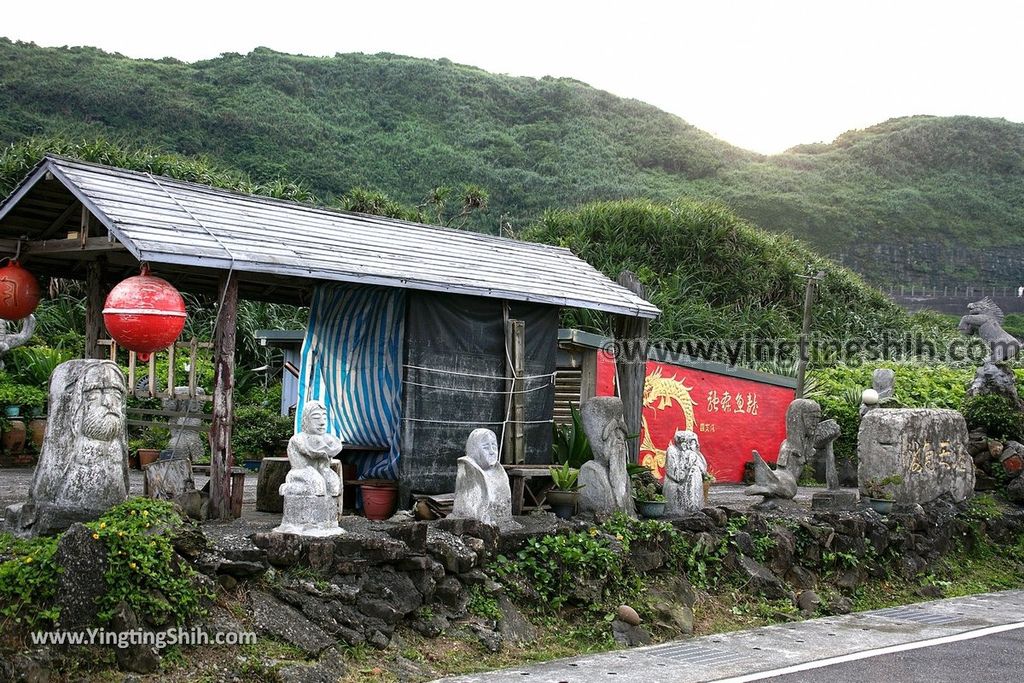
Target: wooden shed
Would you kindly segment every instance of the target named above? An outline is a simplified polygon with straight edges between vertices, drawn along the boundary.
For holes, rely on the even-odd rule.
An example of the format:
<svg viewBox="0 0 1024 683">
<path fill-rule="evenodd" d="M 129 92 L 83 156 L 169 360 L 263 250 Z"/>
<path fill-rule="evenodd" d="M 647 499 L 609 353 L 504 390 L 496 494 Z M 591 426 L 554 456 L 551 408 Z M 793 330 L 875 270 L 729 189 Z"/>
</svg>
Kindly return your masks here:
<svg viewBox="0 0 1024 683">
<path fill-rule="evenodd" d="M 659 309 L 562 248 L 247 195 L 198 184 L 48 155 L 0 206 L 0 252 L 15 255 L 36 275 L 88 281 L 87 355 L 100 356 L 101 306 L 108 287 L 137 272 L 142 261 L 182 291 L 215 296 L 220 308 L 214 344 L 215 377 L 213 419 L 210 433 L 214 508 L 225 517 L 229 479 L 236 307 L 238 298 L 311 306 L 311 323 L 303 347 L 300 396 L 331 400 L 331 430 L 358 423 L 359 430 L 388 438 L 389 462 L 369 464 L 367 470 L 383 467 L 397 475 L 406 490 L 449 491 L 462 443 L 472 426 L 492 426 L 506 434 L 504 460 L 514 462 L 542 459 L 550 439 L 559 307 L 580 307 L 626 318 L 650 319 Z"/>
</svg>

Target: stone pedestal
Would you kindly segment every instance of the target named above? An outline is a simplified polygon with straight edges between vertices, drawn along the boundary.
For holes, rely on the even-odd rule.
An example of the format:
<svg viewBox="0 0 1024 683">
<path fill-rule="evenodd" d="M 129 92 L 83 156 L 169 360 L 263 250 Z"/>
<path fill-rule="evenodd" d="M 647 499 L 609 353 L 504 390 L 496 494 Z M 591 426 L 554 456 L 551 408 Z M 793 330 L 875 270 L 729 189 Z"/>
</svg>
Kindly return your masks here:
<svg viewBox="0 0 1024 683">
<path fill-rule="evenodd" d="M 279 493 L 280 487 L 285 481 L 290 468 L 288 457 L 264 457 L 261 462 L 257 482 L 255 507 L 257 511 L 277 513 L 283 513 L 284 498 Z M 332 469 L 342 478 L 343 463 L 334 459 L 331 463 Z M 342 503 L 342 497 L 338 496 L 339 510 Z M 355 504 L 350 500 L 350 505 Z"/>
<path fill-rule="evenodd" d="M 282 524 L 274 529 L 273 532 L 295 534 L 309 536 L 331 536 L 345 533 L 338 525 L 338 518 L 340 507 L 340 496 L 305 496 L 289 495 L 284 497 Z"/>
<path fill-rule="evenodd" d="M 837 490 L 831 490 L 829 491 L 814 493 L 811 500 L 811 509 L 823 511 L 845 511 L 857 509 L 858 496 L 854 492 Z"/>
</svg>

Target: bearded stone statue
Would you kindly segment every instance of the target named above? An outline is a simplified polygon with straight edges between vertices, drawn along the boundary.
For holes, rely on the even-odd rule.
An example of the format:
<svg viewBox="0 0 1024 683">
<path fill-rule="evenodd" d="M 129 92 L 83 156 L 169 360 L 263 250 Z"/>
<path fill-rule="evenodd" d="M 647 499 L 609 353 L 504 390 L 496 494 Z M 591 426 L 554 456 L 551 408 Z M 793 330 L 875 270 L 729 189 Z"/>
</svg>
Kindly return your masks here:
<svg viewBox="0 0 1024 683">
<path fill-rule="evenodd" d="M 594 458 L 581 466 L 578 480 L 580 491 L 579 505 L 581 512 L 604 516 L 620 511 L 632 517 L 636 516 L 627 466 L 626 426 L 623 417 L 622 400 L 616 397 L 601 396 L 588 399 L 581 408 L 581 416 L 585 433 L 590 443 Z"/>
<path fill-rule="evenodd" d="M 38 462 L 27 502 L 7 509 L 7 523 L 17 535 L 47 534 L 66 528 L 75 522 L 95 519 L 111 507 L 127 499 L 129 488 L 126 439 L 125 378 L 119 367 L 112 360 L 70 360 L 58 366 L 51 376 L 49 399 L 49 416 Z"/>
</svg>

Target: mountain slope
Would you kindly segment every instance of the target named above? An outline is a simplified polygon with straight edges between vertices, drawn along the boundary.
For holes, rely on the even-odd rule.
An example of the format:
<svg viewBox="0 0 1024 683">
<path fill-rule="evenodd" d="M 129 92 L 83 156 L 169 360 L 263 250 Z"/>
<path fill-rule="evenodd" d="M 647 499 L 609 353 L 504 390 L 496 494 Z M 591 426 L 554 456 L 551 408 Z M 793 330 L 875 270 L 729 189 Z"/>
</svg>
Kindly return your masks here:
<svg viewBox="0 0 1024 683">
<path fill-rule="evenodd" d="M 880 283 L 976 284 L 989 273 L 1001 282 L 1019 272 L 1024 250 L 1024 125 L 986 119 L 912 117 L 845 134 L 830 144 L 804 145 L 768 158 L 732 146 L 648 104 L 616 97 L 570 79 L 512 78 L 453 63 L 382 54 L 316 58 L 286 55 L 263 49 L 190 64 L 170 60 L 134 60 L 89 48 L 44 48 L 0 39 L 0 142 L 9 143 L 37 134 L 103 135 L 189 154 L 207 154 L 215 161 L 246 171 L 259 183 L 279 177 L 297 179 L 326 201 L 360 185 L 382 190 L 406 203 L 417 204 L 437 184 L 477 183 L 490 191 L 490 211 L 478 215 L 474 227 L 495 232 L 500 224 L 524 225 L 551 207 L 570 207 L 587 201 L 637 197 L 670 200 L 683 196 L 720 200 L 765 229 L 794 234 Z M 1008 258 L 1002 270 L 991 265 Z"/>
</svg>

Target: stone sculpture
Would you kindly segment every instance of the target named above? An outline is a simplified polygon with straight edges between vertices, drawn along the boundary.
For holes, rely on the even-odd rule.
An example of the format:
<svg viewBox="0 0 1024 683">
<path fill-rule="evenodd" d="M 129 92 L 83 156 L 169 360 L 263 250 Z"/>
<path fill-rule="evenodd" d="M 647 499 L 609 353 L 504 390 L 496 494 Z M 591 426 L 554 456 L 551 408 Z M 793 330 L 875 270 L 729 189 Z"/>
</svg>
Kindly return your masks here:
<svg viewBox="0 0 1024 683">
<path fill-rule="evenodd" d="M 459 457 L 453 508 L 449 517 L 454 518 L 474 519 L 506 529 L 518 525 L 512 519 L 511 491 L 508 475 L 499 462 L 499 452 L 497 438 L 492 430 L 481 428 L 473 431 L 468 438 L 465 449 L 465 456 Z"/>
<path fill-rule="evenodd" d="M 28 500 L 7 509 L 7 523 L 17 535 L 38 535 L 63 530 L 75 522 L 95 519 L 111 507 L 127 499 L 129 488 L 126 439 L 125 378 L 117 364 L 106 360 L 72 360 L 58 365 L 50 378 L 49 417 Z"/>
<path fill-rule="evenodd" d="M 973 494 L 976 468 L 968 451 L 968 430 L 963 416 L 958 411 L 931 409 L 889 409 L 869 412 L 862 421 L 858 434 L 858 479 L 863 487 L 868 481 L 878 481 L 898 475 L 901 481 L 892 485 L 895 502 L 902 504 L 926 503 L 947 493 L 958 503 Z"/>
<path fill-rule="evenodd" d="M 895 374 L 893 370 L 885 368 L 874 369 L 872 376 L 872 388 L 877 395 L 877 399 L 873 404 L 869 405 L 862 402 L 859 410 L 861 417 L 869 411 L 875 408 L 888 399 L 892 398 L 894 394 L 894 386 Z"/>
<path fill-rule="evenodd" d="M 815 437 L 815 459 L 819 462 L 824 462 L 827 491 L 814 493 L 812 497 L 812 509 L 829 510 L 849 510 L 855 508 L 857 501 L 857 495 L 853 492 L 840 490 L 839 474 L 837 470 L 833 445 L 835 440 L 841 435 L 841 430 L 839 425 L 835 420 L 829 419 L 818 424 Z"/>
<path fill-rule="evenodd" d="M 581 466 L 578 482 L 580 488 L 579 508 L 581 512 L 607 516 L 619 510 L 631 516 L 636 514 L 627 470 L 626 427 L 623 417 L 623 405 L 618 397 L 593 397 L 582 404 L 581 413 L 584 431 L 590 443 L 594 458 Z"/>
<path fill-rule="evenodd" d="M 793 499 L 797 491 L 797 483 L 806 462 L 813 456 L 816 436 L 821 414 L 820 406 L 814 400 L 804 399 L 795 399 L 788 408 L 786 415 L 786 438 L 781 445 L 777 462 L 777 469 L 772 470 L 755 449 L 753 453 L 755 476 L 755 483 L 745 490 L 746 495 L 762 495 L 766 502 L 770 499 Z"/>
<path fill-rule="evenodd" d="M 699 511 L 705 504 L 703 486 L 703 476 L 707 469 L 707 463 L 699 448 L 699 440 L 697 434 L 688 430 L 677 430 L 666 452 L 666 464 L 663 491 L 666 501 L 665 513 L 669 516 L 677 516 Z"/>
<path fill-rule="evenodd" d="M 0 371 L 4 368 L 2 357 L 8 353 L 11 349 L 21 346 L 28 342 L 34 333 L 36 325 L 36 317 L 31 314 L 22 320 L 22 328 L 19 332 L 13 333 L 9 332 L 10 321 L 0 319 Z"/>
<path fill-rule="evenodd" d="M 325 406 L 320 401 L 309 401 L 303 407 L 301 431 L 290 438 L 287 451 L 291 467 L 284 483 L 279 488 L 279 492 L 284 499 L 282 522 L 274 531 L 309 536 L 328 536 L 343 533 L 338 523 L 342 485 L 341 479 L 331 466 L 331 461 L 343 448 L 342 440 L 326 432 L 327 419 Z"/>
<path fill-rule="evenodd" d="M 986 298 L 968 305 L 968 314 L 961 318 L 958 329 L 962 333 L 969 335 L 976 335 L 986 342 L 989 348 L 988 362 L 1000 362 L 1012 360 L 1021 348 L 1021 342 L 1004 330 L 1001 325 L 1004 319 L 1004 315 L 1002 311 L 990 298 Z"/>
<path fill-rule="evenodd" d="M 164 410 L 185 414 L 172 420 L 167 424 L 170 432 L 168 448 L 173 451 L 175 458 L 186 458 L 193 462 L 205 455 L 206 451 L 204 440 L 200 435 L 199 429 L 202 425 L 202 417 L 192 417 L 202 415 L 202 409 L 207 397 L 202 388 L 197 388 L 195 397 L 189 397 L 189 386 L 180 386 L 174 388 L 174 398 L 163 399 L 162 403 Z"/>
</svg>

